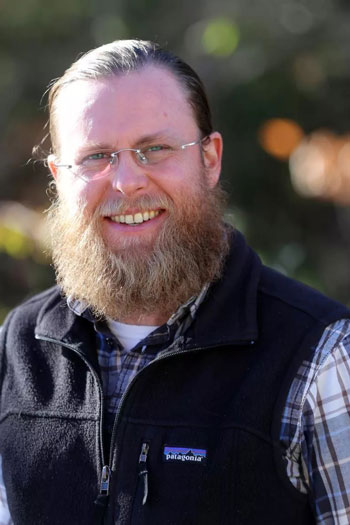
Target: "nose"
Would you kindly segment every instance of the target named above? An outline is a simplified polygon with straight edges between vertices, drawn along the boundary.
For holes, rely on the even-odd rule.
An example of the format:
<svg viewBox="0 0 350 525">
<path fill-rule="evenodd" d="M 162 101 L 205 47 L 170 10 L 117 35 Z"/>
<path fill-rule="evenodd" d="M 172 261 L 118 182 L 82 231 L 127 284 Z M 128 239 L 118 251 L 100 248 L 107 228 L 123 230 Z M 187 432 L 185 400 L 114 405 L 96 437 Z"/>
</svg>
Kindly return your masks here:
<svg viewBox="0 0 350 525">
<path fill-rule="evenodd" d="M 130 154 L 122 156 L 118 155 L 118 163 L 116 168 L 113 172 L 112 179 L 112 188 L 116 191 L 128 196 L 129 196 L 146 189 L 149 183 L 148 175 L 146 173 L 146 168 L 135 163 Z"/>
</svg>

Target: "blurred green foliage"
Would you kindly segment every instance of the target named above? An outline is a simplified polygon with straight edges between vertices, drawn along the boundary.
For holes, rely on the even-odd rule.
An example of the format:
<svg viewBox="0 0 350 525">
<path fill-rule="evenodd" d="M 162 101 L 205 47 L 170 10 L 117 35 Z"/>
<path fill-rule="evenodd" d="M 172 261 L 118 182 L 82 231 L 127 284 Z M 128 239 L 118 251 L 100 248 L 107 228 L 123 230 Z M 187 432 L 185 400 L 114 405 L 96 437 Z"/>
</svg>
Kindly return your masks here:
<svg viewBox="0 0 350 525">
<path fill-rule="evenodd" d="M 211 20 L 205 27 L 202 38 L 202 43 L 204 51 L 215 56 L 227 57 L 233 54 L 239 42 L 239 31 L 238 26 L 228 19 L 222 17 Z"/>
<path fill-rule="evenodd" d="M 50 80 L 60 75 L 81 52 L 118 38 L 142 38 L 156 40 L 184 58 L 195 68 L 205 82 L 212 105 L 216 128 L 223 132 L 225 145 L 223 183 L 231 196 L 228 218 L 242 230 L 267 263 L 318 288 L 343 302 L 350 302 L 349 244 L 350 216 L 348 207 L 299 197 L 291 186 L 288 163 L 274 159 L 261 148 L 258 137 L 260 127 L 270 118 L 288 118 L 297 122 L 306 134 L 321 128 L 345 134 L 350 131 L 350 70 L 348 66 L 350 51 L 350 7 L 347 2 L 331 0 L 218 0 L 214 3 L 207 0 L 172 2 L 168 0 L 52 0 L 5 0 L 0 3 L 0 155 L 1 159 L 0 182 L 0 319 L 20 300 L 54 283 L 54 274 L 47 260 L 42 255 L 42 245 L 29 229 L 11 226 L 2 216 L 2 203 L 18 201 L 29 210 L 43 211 L 49 205 L 45 190 L 48 182 L 47 167 L 29 162 L 32 148 L 45 136 L 46 101 L 42 96 Z"/>
</svg>

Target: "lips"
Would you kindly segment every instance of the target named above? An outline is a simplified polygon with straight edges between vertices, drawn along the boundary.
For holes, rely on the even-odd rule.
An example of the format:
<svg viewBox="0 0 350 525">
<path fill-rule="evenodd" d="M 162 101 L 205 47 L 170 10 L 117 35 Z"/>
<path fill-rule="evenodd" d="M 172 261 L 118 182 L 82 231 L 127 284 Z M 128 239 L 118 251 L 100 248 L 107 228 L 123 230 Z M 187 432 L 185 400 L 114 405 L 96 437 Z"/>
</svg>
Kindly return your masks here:
<svg viewBox="0 0 350 525">
<path fill-rule="evenodd" d="M 161 212 L 161 210 L 149 210 L 137 212 L 133 214 L 124 214 L 116 215 L 109 217 L 113 222 L 126 224 L 129 225 L 141 224 L 144 222 L 149 221 L 153 219 L 158 216 Z"/>
</svg>

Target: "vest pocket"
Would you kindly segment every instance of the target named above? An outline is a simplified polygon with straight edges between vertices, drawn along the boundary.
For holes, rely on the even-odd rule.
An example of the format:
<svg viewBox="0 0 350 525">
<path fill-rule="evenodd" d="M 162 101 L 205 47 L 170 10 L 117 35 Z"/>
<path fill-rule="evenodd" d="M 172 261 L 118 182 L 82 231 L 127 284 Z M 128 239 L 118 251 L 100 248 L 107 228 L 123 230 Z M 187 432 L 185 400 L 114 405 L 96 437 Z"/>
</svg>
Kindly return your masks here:
<svg viewBox="0 0 350 525">
<path fill-rule="evenodd" d="M 125 494 L 133 489 L 130 524 L 139 525 L 193 525 L 197 524 L 230 523 L 227 515 L 228 503 L 231 497 L 229 479 L 231 478 L 232 450 L 233 440 L 229 438 L 217 429 L 207 429 L 185 428 L 177 429 L 169 428 L 155 429 L 151 438 L 149 428 L 136 443 L 135 436 L 135 429 L 126 432 L 124 443 L 128 443 L 128 453 L 133 448 L 133 474 L 126 464 L 126 452 L 120 451 L 120 464 L 118 470 L 118 494 Z"/>
</svg>

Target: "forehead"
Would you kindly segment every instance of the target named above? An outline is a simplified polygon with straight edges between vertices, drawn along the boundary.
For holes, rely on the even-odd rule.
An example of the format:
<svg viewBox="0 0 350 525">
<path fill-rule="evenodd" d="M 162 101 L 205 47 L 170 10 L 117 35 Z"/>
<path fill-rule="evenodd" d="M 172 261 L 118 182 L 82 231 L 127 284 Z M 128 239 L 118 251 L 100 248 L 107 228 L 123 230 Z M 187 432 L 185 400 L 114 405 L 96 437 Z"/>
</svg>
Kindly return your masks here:
<svg viewBox="0 0 350 525">
<path fill-rule="evenodd" d="M 99 80 L 90 80 L 76 81 L 63 88 L 56 102 L 55 115 L 58 139 L 61 149 L 69 150 L 89 142 L 98 142 L 111 143 L 116 146 L 137 140 L 138 136 L 155 133 L 164 132 L 169 134 L 175 138 L 192 140 L 198 131 L 192 108 L 189 103 L 184 88 L 171 72 L 151 65 L 143 69 L 120 76 L 114 76 Z"/>
</svg>

